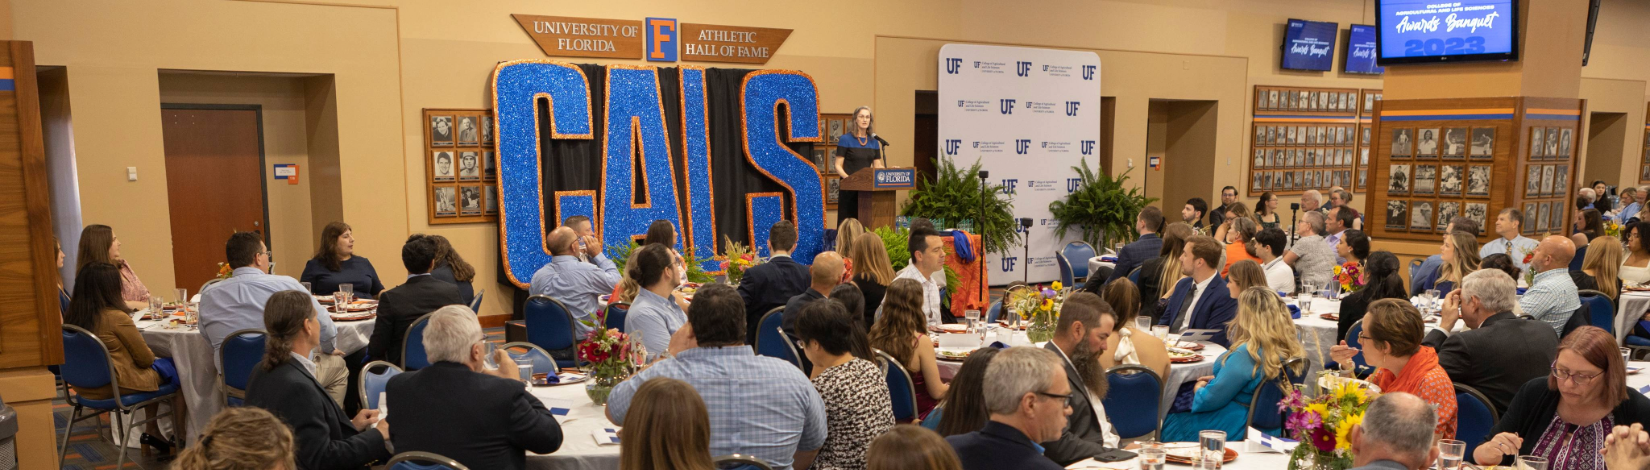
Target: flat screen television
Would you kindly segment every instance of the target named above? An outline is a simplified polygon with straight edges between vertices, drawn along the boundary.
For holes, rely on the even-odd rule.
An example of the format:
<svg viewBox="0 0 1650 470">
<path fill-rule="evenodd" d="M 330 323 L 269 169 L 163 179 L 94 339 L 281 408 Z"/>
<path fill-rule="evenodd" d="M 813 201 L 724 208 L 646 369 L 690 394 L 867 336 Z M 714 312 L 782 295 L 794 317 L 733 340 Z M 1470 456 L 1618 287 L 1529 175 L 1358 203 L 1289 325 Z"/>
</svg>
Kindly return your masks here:
<svg viewBox="0 0 1650 470">
<path fill-rule="evenodd" d="M 1338 23 L 1289 19 L 1282 47 L 1282 61 L 1281 65 L 1282 69 L 1317 71 L 1332 71 L 1335 43 L 1338 37 Z"/>
<path fill-rule="evenodd" d="M 1376 61 L 1377 47 L 1377 35 L 1375 26 L 1367 25 L 1352 24 L 1346 47 L 1344 72 L 1354 74 L 1384 74 L 1384 68 L 1377 65 Z"/>
<path fill-rule="evenodd" d="M 1468 0 L 1450 1 L 1428 0 L 1377 0 L 1376 16 L 1378 55 L 1377 64 L 1383 66 L 1399 64 L 1496 60 L 1518 60 L 1518 9 L 1516 0 Z"/>
</svg>

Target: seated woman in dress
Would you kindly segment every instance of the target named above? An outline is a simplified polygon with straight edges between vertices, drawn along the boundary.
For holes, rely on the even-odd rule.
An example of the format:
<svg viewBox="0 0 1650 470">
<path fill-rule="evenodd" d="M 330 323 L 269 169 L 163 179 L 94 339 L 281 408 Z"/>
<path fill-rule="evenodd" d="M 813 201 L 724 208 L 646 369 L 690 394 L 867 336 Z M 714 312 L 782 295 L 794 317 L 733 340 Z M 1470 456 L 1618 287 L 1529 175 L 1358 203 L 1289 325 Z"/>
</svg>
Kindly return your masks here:
<svg viewBox="0 0 1650 470">
<path fill-rule="evenodd" d="M 620 443 L 619 470 L 648 470 L 662 468 L 690 470 L 714 470 L 715 466 L 709 451 L 710 426 L 707 408 L 700 394 L 688 383 L 673 378 L 661 377 L 648 380 L 637 389 L 623 423 L 624 428 L 629 429 Z"/>
<path fill-rule="evenodd" d="M 1345 338 L 1351 325 L 1363 319 L 1370 304 L 1380 299 L 1394 299 L 1407 300 L 1409 297 L 1399 271 L 1401 265 L 1395 255 L 1385 250 L 1369 254 L 1362 267 L 1364 288 L 1343 297 L 1338 315 L 1338 326 L 1336 338 Z"/>
<path fill-rule="evenodd" d="M 1568 269 L 1573 272 L 1582 270 L 1585 256 L 1593 240 L 1605 234 L 1602 222 L 1602 215 L 1595 209 L 1589 208 L 1576 212 L 1573 223 L 1576 230 L 1569 236 L 1577 248 Z"/>
<path fill-rule="evenodd" d="M 457 286 L 462 304 L 467 305 L 472 303 L 475 297 L 473 282 L 476 273 L 475 268 L 464 260 L 452 246 L 446 237 L 439 235 L 427 235 L 437 243 L 437 249 L 435 267 L 430 274 L 434 277 Z"/>
<path fill-rule="evenodd" d="M 1363 329 L 1358 338 L 1361 348 L 1352 348 L 1342 344 L 1331 347 L 1331 356 L 1344 370 L 1351 371 L 1356 367 L 1351 358 L 1361 350 L 1367 364 L 1377 370 L 1367 378 L 1384 392 L 1404 392 L 1413 394 L 1434 405 L 1438 414 L 1437 437 L 1444 439 L 1453 439 L 1455 434 L 1457 408 L 1453 383 L 1440 364 L 1435 348 L 1421 345 L 1425 328 L 1421 315 L 1417 308 L 1406 299 L 1383 299 L 1371 303 L 1363 320 Z"/>
<path fill-rule="evenodd" d="M 361 299 L 371 299 L 384 290 L 384 286 L 370 261 L 364 257 L 355 255 L 353 251 L 354 242 L 352 228 L 343 222 L 331 222 L 321 232 L 321 243 L 313 257 L 306 264 L 299 281 L 310 283 L 312 294 L 331 295 L 339 291 L 342 284 L 350 284 L 355 297 Z"/>
<path fill-rule="evenodd" d="M 827 436 L 812 465 L 818 468 L 864 468 L 866 451 L 873 439 L 895 425 L 888 382 L 879 367 L 868 358 L 873 357 L 866 342 L 865 333 L 857 324 L 862 318 L 851 314 L 836 300 L 822 299 L 804 305 L 796 322 L 795 329 L 802 351 L 814 366 L 813 383 L 825 405 L 827 428 Z"/>
<path fill-rule="evenodd" d="M 296 291 L 282 291 L 271 296 L 265 307 L 266 350 L 263 360 L 252 372 L 246 395 L 246 405 L 266 409 L 290 426 L 295 437 L 297 467 L 301 469 L 365 469 L 392 456 L 385 445 L 390 436 L 388 420 L 378 420 L 378 410 L 363 410 L 350 419 L 314 378 L 314 363 L 309 359 L 320 343 L 320 328 L 310 294 Z"/>
<path fill-rule="evenodd" d="M 1479 246 L 1475 236 L 1462 232 L 1452 232 L 1445 236 L 1440 253 L 1442 262 L 1437 270 L 1430 273 L 1420 273 L 1423 278 L 1420 284 L 1422 290 L 1438 290 L 1441 295 L 1447 294 L 1457 287 L 1466 274 L 1479 269 L 1481 259 L 1478 254 Z"/>
<path fill-rule="evenodd" d="M 93 224 L 83 228 L 78 248 L 76 272 L 93 263 L 107 263 L 119 267 L 121 277 L 120 294 L 127 306 L 133 310 L 146 308 L 151 294 L 130 265 L 121 255 L 121 243 L 108 225 Z"/>
<path fill-rule="evenodd" d="M 171 358 L 157 358 L 148 346 L 133 321 L 132 313 L 122 295 L 122 269 L 112 264 L 97 262 L 83 266 L 76 275 L 73 299 L 64 320 L 65 324 L 77 326 L 96 336 L 108 350 L 110 363 L 122 395 L 157 391 L 164 383 L 178 384 L 178 374 Z M 144 447 L 156 446 L 164 453 L 169 453 L 171 445 L 159 437 L 158 421 L 150 421 L 140 441 Z M 114 398 L 115 392 L 106 385 L 99 388 L 72 387 L 79 396 L 96 401 Z M 177 393 L 172 400 L 174 429 L 183 429 L 183 394 Z M 144 408 L 148 416 L 155 416 L 160 405 L 153 404 Z"/>
<path fill-rule="evenodd" d="M 1621 289 L 1618 273 L 1623 257 L 1623 249 L 1619 239 L 1609 236 L 1601 236 L 1594 239 L 1579 265 L 1580 269 L 1571 270 L 1569 273 L 1578 290 L 1595 290 L 1603 293 L 1614 302 L 1617 298 Z M 1579 252 L 1577 258 L 1583 258 Z"/>
<path fill-rule="evenodd" d="M 1196 441 L 1201 430 L 1223 430 L 1230 440 L 1244 437 L 1249 407 L 1255 392 L 1263 381 L 1283 378 L 1283 362 L 1291 358 L 1305 356 L 1304 349 L 1297 339 L 1296 328 L 1283 302 L 1275 292 L 1266 287 L 1253 287 L 1240 294 L 1238 313 L 1228 330 L 1234 347 L 1215 361 L 1213 375 L 1200 378 L 1195 386 L 1189 411 L 1169 414 L 1163 423 L 1162 442 L 1179 442 Z M 1262 429 L 1263 432 L 1276 433 L 1278 429 Z"/>
<path fill-rule="evenodd" d="M 982 429 L 989 419 L 989 412 L 985 406 L 983 390 L 985 381 L 985 372 L 991 360 L 1001 350 L 990 347 L 985 347 L 973 351 L 968 357 L 953 378 L 943 401 L 923 421 L 923 426 L 933 429 L 942 436 L 964 434 Z"/>
<path fill-rule="evenodd" d="M 882 315 L 878 318 L 869 333 L 870 346 L 886 353 L 903 365 L 911 377 L 916 397 L 918 418 L 928 414 L 946 394 L 948 386 L 940 380 L 933 343 L 926 331 L 926 316 L 922 313 L 923 291 L 922 284 L 912 279 L 897 279 L 889 285 L 884 302 Z"/>
<path fill-rule="evenodd" d="M 1627 255 L 1619 270 L 1619 276 L 1621 283 L 1625 286 L 1640 286 L 1650 283 L 1650 221 L 1643 221 L 1632 225 L 1626 245 Z"/>
<path fill-rule="evenodd" d="M 1258 264 L 1262 261 L 1257 252 L 1259 244 L 1255 239 L 1259 229 L 1258 224 L 1248 217 L 1241 217 L 1234 219 L 1228 219 L 1222 226 L 1232 228 L 1226 232 L 1225 238 L 1216 238 L 1225 242 L 1225 264 L 1220 274 L 1225 277 L 1233 264 L 1242 261 L 1252 261 Z"/>
<path fill-rule="evenodd" d="M 1650 398 L 1627 386 L 1625 366 L 1613 335 L 1597 327 L 1581 326 L 1560 341 L 1550 375 L 1529 381 L 1522 387 L 1490 433 L 1491 437 L 1472 452 L 1472 460 L 1481 465 L 1511 465 L 1517 455 L 1532 455 L 1546 458 L 1551 469 L 1606 468 L 1599 451 L 1613 426 L 1650 422 Z"/>
<path fill-rule="evenodd" d="M 1170 362 L 1163 341 L 1153 335 L 1149 329 L 1142 330 L 1137 326 L 1141 308 L 1141 301 L 1138 288 L 1126 278 L 1120 278 L 1107 283 L 1102 289 L 1101 298 L 1110 306 L 1117 318 L 1114 333 L 1107 338 L 1107 349 L 1100 356 L 1100 362 L 1107 369 L 1120 365 L 1141 365 L 1151 369 L 1163 377 L 1168 377 Z"/>
<path fill-rule="evenodd" d="M 1262 194 L 1255 208 L 1253 216 L 1260 225 L 1262 229 L 1275 228 L 1280 228 L 1280 217 L 1277 211 L 1279 202 L 1278 198 L 1272 192 L 1268 191 Z"/>
</svg>

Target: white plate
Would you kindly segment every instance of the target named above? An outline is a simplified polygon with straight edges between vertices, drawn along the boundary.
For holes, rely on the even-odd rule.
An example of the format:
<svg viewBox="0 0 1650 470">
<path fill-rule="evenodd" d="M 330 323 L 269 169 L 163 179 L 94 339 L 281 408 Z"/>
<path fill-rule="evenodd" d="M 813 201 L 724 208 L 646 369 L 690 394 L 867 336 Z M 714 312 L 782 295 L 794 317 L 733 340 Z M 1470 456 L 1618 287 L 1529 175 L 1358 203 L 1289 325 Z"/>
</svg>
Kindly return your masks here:
<svg viewBox="0 0 1650 470">
<path fill-rule="evenodd" d="M 1381 388 L 1367 381 L 1363 380 L 1342 377 L 1331 375 L 1324 375 L 1319 378 L 1318 383 L 1319 387 L 1326 389 L 1332 389 L 1341 384 L 1348 381 L 1353 382 L 1368 390 L 1377 393 L 1381 393 Z"/>
</svg>

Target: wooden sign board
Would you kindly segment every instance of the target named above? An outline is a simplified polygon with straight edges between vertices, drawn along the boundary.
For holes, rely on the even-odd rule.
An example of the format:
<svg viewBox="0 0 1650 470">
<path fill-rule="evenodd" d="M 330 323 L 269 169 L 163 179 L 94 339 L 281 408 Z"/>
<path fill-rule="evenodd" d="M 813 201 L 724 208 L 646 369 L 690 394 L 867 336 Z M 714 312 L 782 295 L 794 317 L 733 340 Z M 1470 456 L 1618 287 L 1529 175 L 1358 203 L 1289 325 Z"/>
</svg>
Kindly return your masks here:
<svg viewBox="0 0 1650 470">
<path fill-rule="evenodd" d="M 681 27 L 680 41 L 682 45 L 681 58 L 684 61 L 765 64 L 785 41 L 791 33 L 791 29 L 715 25 L 683 23 Z"/>
<path fill-rule="evenodd" d="M 593 18 L 582 18 L 513 14 L 512 16 L 548 56 L 642 59 L 644 46 L 643 37 L 644 33 L 642 21 Z"/>
</svg>

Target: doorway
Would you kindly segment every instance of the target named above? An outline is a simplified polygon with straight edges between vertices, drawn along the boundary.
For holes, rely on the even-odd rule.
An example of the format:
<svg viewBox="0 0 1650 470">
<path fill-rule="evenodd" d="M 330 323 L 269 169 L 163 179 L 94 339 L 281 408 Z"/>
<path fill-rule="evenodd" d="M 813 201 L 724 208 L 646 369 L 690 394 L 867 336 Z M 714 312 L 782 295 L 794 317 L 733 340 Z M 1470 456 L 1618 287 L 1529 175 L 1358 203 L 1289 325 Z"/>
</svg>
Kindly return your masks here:
<svg viewBox="0 0 1650 470">
<path fill-rule="evenodd" d="M 1217 192 L 1213 190 L 1217 165 L 1216 147 L 1218 101 L 1151 99 L 1148 108 L 1147 145 L 1147 168 L 1144 180 L 1146 196 L 1160 198 L 1164 213 L 1177 215 L 1184 202 L 1195 196 L 1218 203 Z M 1154 157 L 1158 160 L 1157 168 L 1150 165 Z M 1170 215 L 1170 220 L 1179 220 Z"/>
<path fill-rule="evenodd" d="M 268 242 L 268 214 L 264 173 L 264 159 L 261 105 L 241 105 L 162 104 L 164 148 L 176 286 L 192 291 L 218 275 L 219 263 L 225 261 L 222 247 L 233 232 L 248 231 L 259 233 Z"/>
<path fill-rule="evenodd" d="M 1585 154 L 1577 157 L 1586 159 L 1579 165 L 1584 169 L 1580 178 L 1575 178 L 1573 187 L 1565 189 L 1566 194 L 1572 194 L 1577 188 L 1594 180 L 1602 180 L 1612 187 L 1625 183 L 1634 183 L 1636 172 L 1631 171 L 1623 173 L 1623 156 L 1626 151 L 1628 121 L 1626 113 L 1615 113 L 1595 112 L 1590 114 L 1584 146 Z"/>
</svg>

